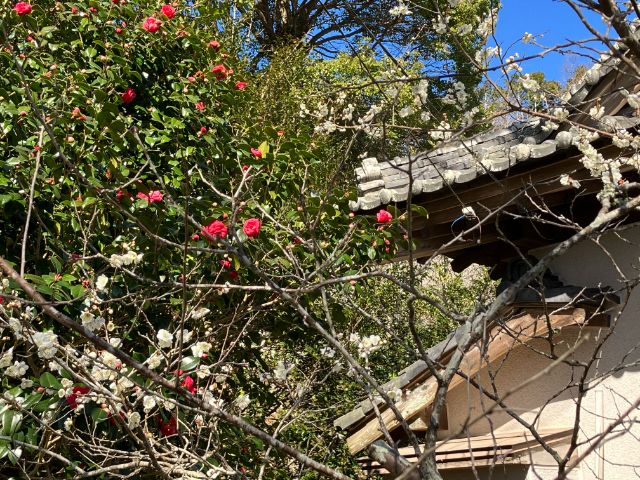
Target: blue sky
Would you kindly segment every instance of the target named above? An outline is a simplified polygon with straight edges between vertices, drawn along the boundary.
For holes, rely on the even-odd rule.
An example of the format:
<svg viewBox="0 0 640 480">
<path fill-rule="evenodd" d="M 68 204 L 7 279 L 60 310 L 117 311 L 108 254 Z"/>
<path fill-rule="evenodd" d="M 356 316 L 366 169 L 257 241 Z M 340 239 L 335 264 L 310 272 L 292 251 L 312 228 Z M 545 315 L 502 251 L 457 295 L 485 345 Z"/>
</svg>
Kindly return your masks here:
<svg viewBox="0 0 640 480">
<path fill-rule="evenodd" d="M 592 38 L 592 36 L 571 8 L 563 2 L 551 0 L 502 0 L 503 6 L 500 12 L 496 33 L 497 40 L 510 55 L 517 51 L 522 56 L 539 53 L 541 49 L 533 45 L 526 45 L 519 41 L 525 31 L 535 35 L 544 35 L 538 41 L 542 46 L 549 47 L 571 40 Z M 563 82 L 567 80 L 572 66 L 579 64 L 591 65 L 592 61 L 579 55 L 568 53 L 564 55 L 552 53 L 543 58 L 532 60 L 523 65 L 525 72 L 543 71 L 547 78 Z M 602 29 L 603 25 L 598 16 L 592 15 L 587 15 L 590 21 L 598 28 Z M 604 46 L 593 43 L 593 47 L 602 50 Z M 518 42 L 508 49 L 513 42 Z"/>
</svg>

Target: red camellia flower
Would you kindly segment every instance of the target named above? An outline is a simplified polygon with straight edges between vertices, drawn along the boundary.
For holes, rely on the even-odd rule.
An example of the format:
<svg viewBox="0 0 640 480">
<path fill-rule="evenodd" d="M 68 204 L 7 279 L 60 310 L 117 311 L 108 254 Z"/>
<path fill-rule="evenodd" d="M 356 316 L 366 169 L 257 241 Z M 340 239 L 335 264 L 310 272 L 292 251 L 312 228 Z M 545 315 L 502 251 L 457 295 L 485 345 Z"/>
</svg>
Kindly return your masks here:
<svg viewBox="0 0 640 480">
<path fill-rule="evenodd" d="M 121 98 L 123 102 L 123 103 L 128 104 L 132 102 L 133 102 L 137 95 L 135 91 L 131 88 L 128 88 L 125 92 L 121 94 Z"/>
<path fill-rule="evenodd" d="M 376 219 L 377 217 L 377 222 L 382 223 L 388 223 L 392 221 L 393 217 L 389 212 L 383 209 L 381 209 L 377 214 Z"/>
<path fill-rule="evenodd" d="M 162 6 L 161 11 L 168 19 L 171 19 L 175 17 L 175 9 L 170 5 L 166 4 Z"/>
<path fill-rule="evenodd" d="M 200 239 L 200 238 L 199 234 L 195 233 L 191 236 L 191 238 L 192 240 L 196 241 Z"/>
<path fill-rule="evenodd" d="M 235 83 L 235 88 L 239 90 L 243 90 L 247 87 L 247 83 L 242 81 L 239 81 Z"/>
<path fill-rule="evenodd" d="M 190 376 L 186 376 L 181 385 L 188 391 L 192 394 L 196 393 L 197 389 L 194 379 Z"/>
<path fill-rule="evenodd" d="M 220 44 L 219 42 L 215 40 L 211 40 L 208 44 L 209 47 L 217 50 L 218 49 L 220 48 Z"/>
<path fill-rule="evenodd" d="M 116 200 L 120 202 L 125 197 L 130 199 L 131 197 L 131 195 L 125 190 L 118 190 L 116 193 Z"/>
<path fill-rule="evenodd" d="M 23 2 L 19 2 L 14 6 L 14 10 L 18 15 L 23 16 L 29 14 L 32 12 L 32 7 L 29 3 Z"/>
<path fill-rule="evenodd" d="M 200 101 L 195 104 L 195 108 L 200 111 L 205 110 L 205 106 L 204 102 Z"/>
<path fill-rule="evenodd" d="M 172 416 L 166 424 L 162 419 L 159 419 L 160 429 L 160 433 L 164 436 L 169 436 L 174 435 L 178 433 L 177 422 L 176 418 Z"/>
<path fill-rule="evenodd" d="M 142 25 L 144 29 L 151 33 L 153 33 L 157 32 L 160 28 L 163 22 L 159 20 L 152 16 L 145 18 L 143 25 Z"/>
<path fill-rule="evenodd" d="M 201 135 L 205 135 L 207 132 L 207 128 L 203 126 L 202 126 L 199 131 L 200 136 Z"/>
<path fill-rule="evenodd" d="M 228 260 L 220 260 L 220 264 L 223 268 L 228 270 L 229 269 L 231 268 L 231 262 Z"/>
<path fill-rule="evenodd" d="M 116 26 L 115 31 L 118 34 L 122 33 L 123 30 L 121 29 L 123 28 L 117 27 Z"/>
<path fill-rule="evenodd" d="M 222 222 L 218 220 L 214 220 L 208 225 L 203 227 L 201 231 L 202 235 L 209 240 L 220 238 L 226 238 L 228 230 L 226 225 Z"/>
<path fill-rule="evenodd" d="M 262 158 L 263 155 L 261 150 L 257 148 L 251 148 L 251 155 L 255 157 L 256 158 Z"/>
<path fill-rule="evenodd" d="M 231 271 L 230 273 L 229 271 L 229 276 L 232 280 L 236 280 L 238 278 L 238 274 L 237 271 Z"/>
<path fill-rule="evenodd" d="M 227 77 L 228 72 L 225 66 L 221 64 L 214 66 L 211 70 L 211 72 L 215 74 L 217 80 L 221 80 Z"/>
<path fill-rule="evenodd" d="M 248 237 L 252 238 L 258 236 L 260 232 L 261 226 L 261 222 L 258 218 L 253 218 L 246 221 L 243 226 L 243 231 Z"/>
<path fill-rule="evenodd" d="M 77 7 L 73 6 L 71 9 L 71 13 L 75 14 L 75 13 L 79 12 L 78 11 Z"/>
<path fill-rule="evenodd" d="M 69 406 L 74 410 L 79 406 L 77 402 L 78 396 L 87 394 L 91 391 L 89 387 L 76 386 L 72 388 L 72 392 L 70 395 L 66 396 L 66 400 Z"/>
</svg>

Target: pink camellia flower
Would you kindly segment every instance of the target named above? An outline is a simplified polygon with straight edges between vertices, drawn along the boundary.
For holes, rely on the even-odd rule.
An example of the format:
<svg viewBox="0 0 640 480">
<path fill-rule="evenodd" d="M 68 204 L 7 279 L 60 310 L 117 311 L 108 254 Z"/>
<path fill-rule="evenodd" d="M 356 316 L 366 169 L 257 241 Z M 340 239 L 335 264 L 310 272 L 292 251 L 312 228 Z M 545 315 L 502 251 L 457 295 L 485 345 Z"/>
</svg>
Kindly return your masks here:
<svg viewBox="0 0 640 480">
<path fill-rule="evenodd" d="M 210 241 L 214 239 L 221 238 L 226 238 L 228 230 L 226 225 L 222 222 L 218 220 L 214 220 L 208 225 L 203 227 L 201 231 L 202 235 Z"/>
<path fill-rule="evenodd" d="M 261 150 L 257 148 L 251 148 L 251 155 L 255 157 L 256 158 L 262 158 L 263 155 Z"/>
<path fill-rule="evenodd" d="M 170 5 L 166 4 L 162 6 L 161 11 L 168 19 L 171 19 L 175 17 L 175 9 Z"/>
<path fill-rule="evenodd" d="M 383 209 L 381 209 L 377 214 L 376 219 L 377 217 L 377 222 L 382 223 L 388 223 L 392 221 L 393 217 L 389 212 Z"/>
<path fill-rule="evenodd" d="M 201 135 L 205 135 L 207 132 L 207 128 L 204 126 L 202 126 L 199 131 L 200 136 Z"/>
<path fill-rule="evenodd" d="M 242 81 L 239 81 L 235 83 L 235 88 L 238 90 L 243 90 L 247 87 L 247 83 Z"/>
<path fill-rule="evenodd" d="M 285 131 L 283 130 L 279 130 L 276 132 L 278 136 L 283 136 L 285 133 Z"/>
<path fill-rule="evenodd" d="M 220 44 L 219 42 L 215 40 L 211 40 L 208 44 L 209 47 L 217 50 L 218 49 L 220 48 Z"/>
<path fill-rule="evenodd" d="M 19 2 L 14 6 L 14 10 L 18 15 L 23 16 L 31 13 L 32 11 L 32 7 L 29 3 L 23 2 Z"/>
<path fill-rule="evenodd" d="M 121 98 L 123 103 L 128 104 L 134 101 L 134 100 L 137 96 L 136 92 L 132 88 L 128 88 L 125 92 L 121 94 Z"/>
<path fill-rule="evenodd" d="M 156 190 L 154 191 L 150 191 L 148 195 L 150 204 L 151 203 L 155 203 L 160 202 L 163 200 L 163 192 Z"/>
<path fill-rule="evenodd" d="M 246 221 L 243 226 L 243 231 L 248 237 L 252 238 L 258 236 L 260 232 L 261 226 L 261 222 L 258 218 L 253 218 Z"/>
<path fill-rule="evenodd" d="M 194 242 L 195 241 L 199 240 L 200 238 L 199 234 L 195 233 L 191 236 L 191 238 Z"/>
<path fill-rule="evenodd" d="M 137 198 L 145 200 L 149 203 L 157 203 L 162 201 L 163 199 L 163 193 L 160 191 L 154 190 L 156 191 L 149 191 L 148 195 L 143 192 L 138 192 L 136 196 L 137 196 Z"/>
<path fill-rule="evenodd" d="M 159 20 L 152 16 L 145 18 L 143 25 L 142 25 L 144 29 L 151 33 L 153 33 L 157 32 L 160 28 L 163 22 Z"/>
<path fill-rule="evenodd" d="M 217 80 L 221 80 L 227 77 L 228 72 L 225 66 L 221 64 L 218 64 L 211 69 L 211 72 L 215 74 Z"/>
<path fill-rule="evenodd" d="M 198 110 L 202 111 L 205 110 L 205 106 L 204 102 L 200 101 L 195 104 L 195 108 Z"/>
<path fill-rule="evenodd" d="M 224 260 L 220 260 L 220 265 L 223 267 L 221 268 L 227 269 L 227 270 L 231 268 L 231 263 L 229 260 L 223 259 Z"/>
</svg>

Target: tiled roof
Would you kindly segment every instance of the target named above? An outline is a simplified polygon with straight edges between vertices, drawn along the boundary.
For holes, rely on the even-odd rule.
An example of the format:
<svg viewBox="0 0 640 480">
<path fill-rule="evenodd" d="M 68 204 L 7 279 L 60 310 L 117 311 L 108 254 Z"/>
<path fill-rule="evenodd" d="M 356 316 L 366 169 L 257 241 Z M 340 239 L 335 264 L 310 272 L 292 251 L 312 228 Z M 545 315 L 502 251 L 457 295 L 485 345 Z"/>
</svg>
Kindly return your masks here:
<svg viewBox="0 0 640 480">
<path fill-rule="evenodd" d="M 492 172 L 502 172 L 519 163 L 550 156 L 558 150 L 568 149 L 573 143 L 575 137 L 569 130 L 569 124 L 561 124 L 557 131 L 545 127 L 546 120 L 513 123 L 510 127 L 479 134 L 467 139 L 460 139 L 447 143 L 436 149 L 409 157 L 397 157 L 389 161 L 378 162 L 376 158 L 365 158 L 356 173 L 359 196 L 350 206 L 353 211 L 370 210 L 385 204 L 406 201 L 409 193 L 410 178 L 413 178 L 412 195 L 435 192 L 449 185 L 465 183 Z M 570 109 L 570 121 L 591 123 L 603 129 L 620 128 L 630 128 L 629 118 L 605 116 L 597 122 L 585 114 L 593 100 L 588 96 L 607 74 L 611 72 L 621 61 L 617 58 L 612 57 L 602 60 L 587 71 L 581 84 L 575 86 L 563 100 L 566 107 Z"/>
</svg>

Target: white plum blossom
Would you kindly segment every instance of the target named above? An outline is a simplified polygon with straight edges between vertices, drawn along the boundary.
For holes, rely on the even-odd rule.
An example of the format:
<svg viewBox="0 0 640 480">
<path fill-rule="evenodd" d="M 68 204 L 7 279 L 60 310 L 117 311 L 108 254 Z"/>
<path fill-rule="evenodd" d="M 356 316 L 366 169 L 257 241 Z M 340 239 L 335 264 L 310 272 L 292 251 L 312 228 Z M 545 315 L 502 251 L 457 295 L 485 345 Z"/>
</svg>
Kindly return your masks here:
<svg viewBox="0 0 640 480">
<path fill-rule="evenodd" d="M 57 342 L 57 335 L 50 331 L 43 332 L 37 332 L 33 333 L 32 338 L 34 343 L 38 349 L 38 356 L 43 359 L 50 359 L 54 357 L 56 353 L 57 349 L 55 345 Z"/>
<path fill-rule="evenodd" d="M 559 180 L 561 184 L 567 186 L 571 186 L 574 188 L 579 188 L 580 186 L 580 182 L 572 178 L 567 174 L 562 174 Z"/>
<path fill-rule="evenodd" d="M 73 426 L 73 420 L 71 417 L 67 417 L 67 418 L 64 422 L 64 429 L 68 431 L 70 431 Z"/>
<path fill-rule="evenodd" d="M 443 34 L 446 33 L 447 29 L 447 25 L 449 21 L 449 17 L 447 16 L 443 17 L 439 15 L 436 20 L 434 18 L 433 25 L 434 31 L 439 34 Z"/>
<path fill-rule="evenodd" d="M 245 394 L 236 398 L 235 403 L 239 410 L 241 411 L 247 408 L 248 406 L 251 402 L 249 395 Z"/>
<path fill-rule="evenodd" d="M 209 342 L 198 342 L 191 346 L 191 350 L 194 357 L 198 358 L 202 358 L 203 354 L 208 353 L 212 346 Z"/>
<path fill-rule="evenodd" d="M 625 148 L 629 146 L 633 140 L 633 135 L 629 132 L 625 130 L 615 132 L 617 133 L 613 137 L 612 142 L 616 147 L 621 148 Z"/>
<path fill-rule="evenodd" d="M 130 250 L 122 255 L 112 254 L 109 259 L 110 264 L 114 267 L 119 268 L 117 267 L 127 266 L 133 264 L 138 265 L 142 260 L 144 254 L 137 254 L 134 250 Z"/>
<path fill-rule="evenodd" d="M 163 356 L 159 353 L 161 352 L 155 351 L 146 361 L 147 364 L 150 369 L 154 369 L 158 367 L 161 363 L 163 359 Z"/>
<path fill-rule="evenodd" d="M 143 408 L 146 414 L 150 412 L 154 409 L 156 405 L 156 401 L 155 397 L 149 395 L 145 395 L 143 399 Z"/>
<path fill-rule="evenodd" d="M 357 345 L 360 357 L 364 358 L 368 357 L 370 353 L 372 353 L 378 349 L 381 348 L 384 343 L 379 335 L 370 335 L 369 337 L 364 337 L 358 345 Z"/>
<path fill-rule="evenodd" d="M 127 419 L 128 427 L 133 430 L 137 428 L 140 424 L 141 420 L 141 415 L 137 412 L 134 411 L 127 414 Z"/>
<path fill-rule="evenodd" d="M 355 109 L 354 105 L 350 103 L 344 108 L 344 109 L 342 113 L 342 119 L 346 121 L 351 121 L 353 118 L 353 113 Z"/>
<path fill-rule="evenodd" d="M 374 119 L 376 115 L 382 111 L 382 107 L 377 105 L 372 105 L 374 106 L 371 106 L 367 113 L 360 120 L 359 118 L 359 123 L 366 123 L 370 122 Z"/>
<path fill-rule="evenodd" d="M 589 111 L 589 115 L 593 118 L 597 120 L 599 120 L 604 115 L 605 111 L 604 106 L 594 105 Z"/>
<path fill-rule="evenodd" d="M 0 368 L 5 368 L 9 366 L 13 360 L 13 347 L 11 347 L 5 352 L 0 357 Z"/>
<path fill-rule="evenodd" d="M 16 317 L 11 317 L 8 322 L 10 327 L 16 338 L 16 339 L 20 339 L 24 338 L 21 332 L 22 332 L 22 325 L 19 319 L 15 318 Z"/>
<path fill-rule="evenodd" d="M 636 109 L 640 108 L 640 94 L 630 94 L 626 89 L 622 89 L 622 94 L 626 97 L 627 101 L 631 107 Z"/>
<path fill-rule="evenodd" d="M 97 279 L 95 283 L 97 291 L 104 291 L 109 281 L 109 279 L 106 275 L 102 274 Z"/>
<path fill-rule="evenodd" d="M 294 367 L 292 366 L 287 366 L 283 360 L 279 360 L 275 369 L 274 368 L 273 377 L 274 379 L 280 381 L 286 381 L 290 370 Z"/>
<path fill-rule="evenodd" d="M 525 74 L 522 79 L 521 83 L 523 88 L 528 91 L 533 92 L 535 92 L 539 91 L 540 87 L 539 83 L 534 79 L 530 78 L 529 74 Z"/>
<path fill-rule="evenodd" d="M 409 116 L 415 112 L 411 106 L 406 106 L 399 111 L 399 115 L 401 118 L 405 118 Z"/>
<path fill-rule="evenodd" d="M 28 365 L 23 361 L 15 361 L 13 365 L 8 367 L 4 372 L 7 376 L 15 378 L 19 378 L 25 375 L 28 370 Z"/>
<path fill-rule="evenodd" d="M 335 356 L 336 352 L 331 348 L 327 346 L 324 347 L 320 349 L 320 354 L 326 357 L 327 358 L 332 358 Z"/>
<path fill-rule="evenodd" d="M 403 0 L 399 0 L 398 5 L 397 5 L 389 10 L 389 12 L 391 15 L 396 17 L 401 16 L 406 16 L 411 15 L 412 12 L 411 12 L 406 4 L 405 4 Z"/>
<path fill-rule="evenodd" d="M 451 128 L 450 124 L 444 119 L 435 129 L 429 132 L 430 137 L 435 140 L 447 140 L 452 136 Z"/>
<path fill-rule="evenodd" d="M 173 338 L 174 338 L 172 333 L 164 329 L 160 329 L 157 333 L 157 336 L 159 343 L 160 348 L 168 348 L 172 347 L 173 343 Z"/>
<path fill-rule="evenodd" d="M 531 33 L 525 32 L 523 36 L 522 37 L 522 42 L 526 44 L 530 43 L 534 38 L 534 37 Z"/>
<path fill-rule="evenodd" d="M 551 121 L 545 121 L 542 125 L 542 130 L 545 132 L 549 132 L 557 130 L 560 126 L 556 123 Z"/>
<path fill-rule="evenodd" d="M 470 24 L 464 24 L 458 28 L 458 34 L 462 36 L 464 36 L 470 34 L 473 30 L 473 26 Z"/>
<path fill-rule="evenodd" d="M 558 121 L 562 122 L 566 120 L 569 116 L 569 111 L 565 108 L 562 107 L 552 108 L 551 113 Z"/>
<path fill-rule="evenodd" d="M 22 378 L 20 386 L 23 390 L 26 389 L 33 387 L 34 383 L 32 380 L 26 378 Z"/>
<path fill-rule="evenodd" d="M 105 325 L 105 319 L 99 316 L 96 316 L 92 313 L 85 309 L 80 316 L 82 324 L 84 327 L 93 332 L 97 331 Z"/>
<path fill-rule="evenodd" d="M 200 307 L 192 311 L 191 316 L 192 319 L 198 320 L 205 317 L 209 312 L 210 314 L 210 309 L 204 307 Z"/>
</svg>

